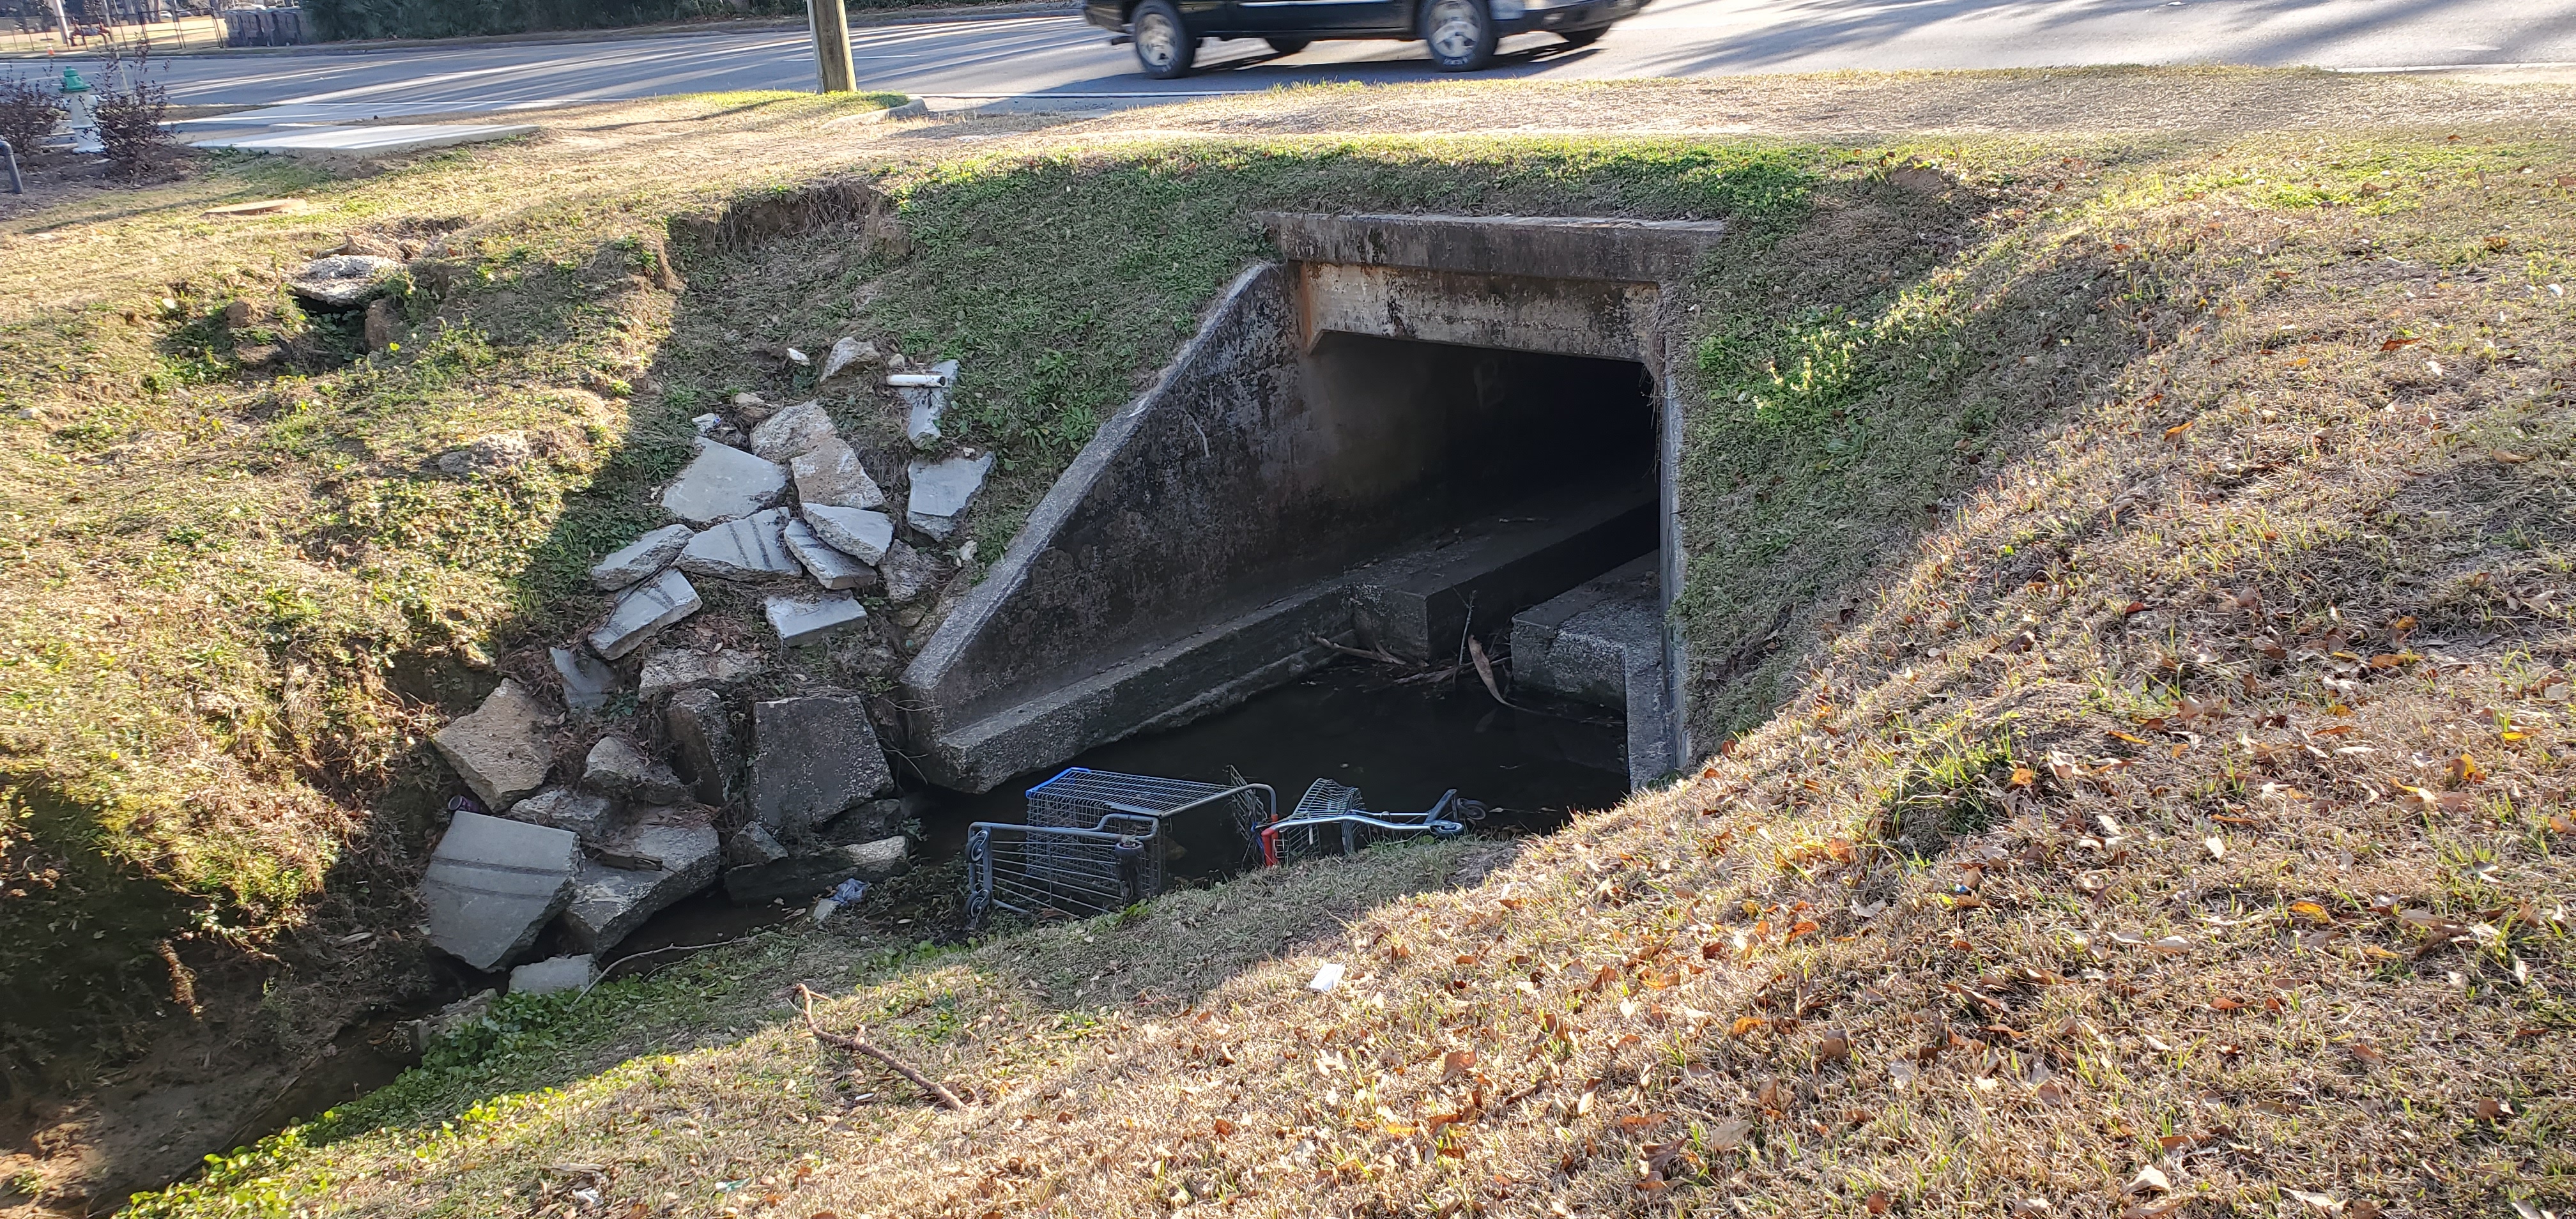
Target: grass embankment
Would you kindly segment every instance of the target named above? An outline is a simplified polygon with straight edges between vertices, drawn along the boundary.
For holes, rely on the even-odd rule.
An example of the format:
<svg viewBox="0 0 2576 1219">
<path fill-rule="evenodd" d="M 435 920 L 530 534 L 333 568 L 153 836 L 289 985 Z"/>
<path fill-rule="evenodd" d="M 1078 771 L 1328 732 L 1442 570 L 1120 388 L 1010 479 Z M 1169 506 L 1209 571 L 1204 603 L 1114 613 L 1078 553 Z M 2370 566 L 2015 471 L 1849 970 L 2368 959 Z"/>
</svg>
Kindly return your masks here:
<svg viewBox="0 0 2576 1219">
<path fill-rule="evenodd" d="M 679 251 L 697 286 L 674 294 L 655 282 L 662 219 L 744 189 L 739 162 L 641 186 L 670 165 L 621 125 L 622 161 L 579 139 L 446 155 L 351 181 L 257 162 L 229 163 L 105 218 L 69 205 L 15 222 L 0 387 L 18 443 L 4 456 L 11 541 L 5 734 L 14 874 L 33 877 L 0 913 L 13 1042 L 67 1016 L 128 1017 L 171 996 L 161 938 L 201 965 L 318 918 L 317 935 L 401 922 L 397 903 L 364 896 L 400 887 L 438 774 L 423 738 L 507 670 L 546 687 L 542 650 L 602 606 L 581 584 L 587 563 L 654 522 L 647 491 L 688 457 L 689 418 L 743 389 L 812 393 L 811 372 L 760 354 L 857 332 L 916 355 L 966 361 L 951 433 L 1004 457 L 977 531 L 989 556 L 1110 407 L 1184 340 L 1205 300 L 1260 251 L 1245 212 L 1289 204 L 1684 215 L 1795 204 L 1809 154 L 1744 148 L 1463 145 L 1212 146 L 1092 157 L 1071 153 L 880 166 L 912 234 L 909 256 L 830 230 L 745 252 Z M 349 230 L 422 243 L 400 349 L 372 356 L 286 307 L 278 275 Z M 810 98 L 713 99 L 672 104 L 679 117 L 718 116 L 693 134 L 701 149 L 760 136 L 783 176 L 794 139 L 857 132 Z M 527 433 L 536 459 L 462 480 L 438 472 L 438 454 L 502 430 Z M 275 219 L 208 221 L 207 204 L 293 192 L 312 210 Z M 872 390 L 837 384 L 825 398 L 863 431 L 883 427 Z M 282 374 L 241 368 L 244 350 L 285 344 L 300 362 Z M 269 320 L 242 330 L 218 324 L 225 306 L 248 300 Z"/>
<path fill-rule="evenodd" d="M 146 1212 L 937 1214 L 1371 1213 L 2498 1214 L 2570 1202 L 2567 842 L 2571 478 L 2569 254 L 2576 245 L 2576 146 L 2551 134 L 2453 129 L 2197 139 L 1929 142 L 1760 154 L 1794 160 L 1795 195 L 1727 247 L 1702 277 L 1686 494 L 1695 723 L 1746 729 L 1701 776 L 1580 821 L 1471 888 L 1391 900 L 1321 940 L 1185 994 L 1138 986 L 1105 966 L 1154 960 L 1156 945 L 1106 921 L 852 978 L 853 954 L 821 952 L 740 985 L 766 1027 L 714 1047 L 619 1043 L 624 1014 L 684 999 L 684 979 L 603 987 L 599 1010 L 504 1006 L 551 1052 L 490 1054 L 412 1079 L 145 1205 Z M 1446 143 L 1421 149 L 1142 150 L 1092 162 L 1112 179 L 1188 177 L 1194 201 L 1283 162 L 1362 163 L 1399 184 L 1415 160 L 1598 165 L 1607 154 L 1558 143 L 1504 155 Z M 932 1110 L 891 1076 L 820 1053 L 786 1022 L 775 986 L 814 982 L 828 1028 L 857 1026 L 984 1100 L 961 1115 Z M 1012 1001 L 1015 957 L 1100 950 L 1101 992 Z M 1087 178 L 1058 163 L 991 163 L 919 177 L 997 193 L 1017 177 L 1080 194 Z M 1179 926 L 1239 893 L 1287 907 L 1330 866 L 1156 907 L 1142 917 Z M 1322 959 L 1352 971 L 1330 994 L 1302 986 Z M 1032 228 L 1078 251 L 1085 233 Z"/>
</svg>

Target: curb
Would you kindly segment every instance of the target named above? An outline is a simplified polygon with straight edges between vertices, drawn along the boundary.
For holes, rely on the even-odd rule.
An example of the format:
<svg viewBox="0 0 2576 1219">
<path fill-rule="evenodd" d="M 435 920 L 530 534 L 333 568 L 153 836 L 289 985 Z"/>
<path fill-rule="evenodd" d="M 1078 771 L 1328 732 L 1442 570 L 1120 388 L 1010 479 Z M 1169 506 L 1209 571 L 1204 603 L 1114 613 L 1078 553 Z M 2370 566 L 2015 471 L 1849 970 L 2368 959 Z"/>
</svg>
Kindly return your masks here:
<svg viewBox="0 0 2576 1219">
<path fill-rule="evenodd" d="M 709 37 L 766 31 L 803 31 L 809 28 L 804 20 L 793 18 L 743 18 L 703 24 L 626 27 L 594 30 L 533 31 L 525 34 L 461 36 L 456 38 L 356 40 L 277 47 L 203 48 L 154 51 L 154 58 L 255 57 L 327 54 L 360 54 L 391 50 L 434 49 L 522 45 L 560 45 L 636 39 Z M 1059 0 L 1018 0 L 991 4 L 930 4 L 852 13 L 848 19 L 852 29 L 971 20 L 991 20 L 1032 16 L 1079 16 L 1080 5 Z M 0 54 L 0 63 L 93 59 L 98 54 L 85 47 L 46 53 L 30 52 Z"/>
</svg>

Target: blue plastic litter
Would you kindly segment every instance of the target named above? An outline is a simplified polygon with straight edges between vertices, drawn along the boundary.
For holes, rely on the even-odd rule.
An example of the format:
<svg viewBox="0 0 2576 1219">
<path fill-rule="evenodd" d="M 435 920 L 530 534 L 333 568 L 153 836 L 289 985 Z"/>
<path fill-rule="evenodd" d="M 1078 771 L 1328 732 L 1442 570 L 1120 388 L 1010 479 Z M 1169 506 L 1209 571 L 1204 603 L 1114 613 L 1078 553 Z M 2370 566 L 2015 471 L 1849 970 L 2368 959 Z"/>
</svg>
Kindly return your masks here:
<svg viewBox="0 0 2576 1219">
<path fill-rule="evenodd" d="M 842 881 L 830 894 L 830 899 L 842 906 L 853 905 L 864 898 L 869 889 L 869 884 L 855 878 L 849 878 Z"/>
</svg>

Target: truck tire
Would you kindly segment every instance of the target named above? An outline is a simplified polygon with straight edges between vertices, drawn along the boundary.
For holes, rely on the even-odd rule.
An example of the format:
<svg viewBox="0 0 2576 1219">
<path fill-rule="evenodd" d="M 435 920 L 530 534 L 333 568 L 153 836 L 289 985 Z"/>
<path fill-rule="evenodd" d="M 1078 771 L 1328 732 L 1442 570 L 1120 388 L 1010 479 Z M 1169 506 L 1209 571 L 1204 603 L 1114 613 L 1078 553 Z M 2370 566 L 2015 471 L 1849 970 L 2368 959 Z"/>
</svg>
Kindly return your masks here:
<svg viewBox="0 0 2576 1219">
<path fill-rule="evenodd" d="M 1427 0 L 1422 12 L 1421 30 L 1432 60 L 1440 70 L 1452 72 L 1476 71 L 1488 66 L 1493 60 L 1497 35 L 1485 0 Z"/>
<path fill-rule="evenodd" d="M 1193 70 L 1198 40 L 1188 32 L 1171 0 L 1146 0 L 1135 9 L 1130 26 L 1136 56 L 1143 74 L 1154 79 L 1172 79 L 1186 76 Z"/>
<path fill-rule="evenodd" d="M 1279 56 L 1293 55 L 1307 48 L 1312 43 L 1309 39 L 1289 37 L 1269 37 L 1264 39 L 1268 46 Z"/>
</svg>

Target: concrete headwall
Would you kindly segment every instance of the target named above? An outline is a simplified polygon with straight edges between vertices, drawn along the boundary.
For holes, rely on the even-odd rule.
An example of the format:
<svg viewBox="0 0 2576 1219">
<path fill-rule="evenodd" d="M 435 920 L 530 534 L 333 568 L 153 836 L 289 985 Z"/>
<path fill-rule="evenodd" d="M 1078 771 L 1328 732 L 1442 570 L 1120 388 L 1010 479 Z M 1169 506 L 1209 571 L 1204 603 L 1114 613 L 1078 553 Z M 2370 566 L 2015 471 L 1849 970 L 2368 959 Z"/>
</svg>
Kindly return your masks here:
<svg viewBox="0 0 2576 1219">
<path fill-rule="evenodd" d="M 1715 229 L 1596 222 L 1355 219 L 1349 231 L 1324 224 L 1276 228 L 1282 252 L 1316 257 L 1246 271 L 1158 381 L 1102 427 L 1045 498 L 991 572 L 939 629 L 902 678 L 910 751 L 934 782 L 975 792 L 1155 723 L 1210 711 L 1294 677 L 1331 656 L 1313 637 L 1347 635 L 1355 602 L 1352 568 L 1398 544 L 1563 485 L 1625 474 L 1657 482 L 1658 420 L 1638 381 L 1662 367 L 1658 288 Z M 1631 404 L 1589 411 L 1568 406 L 1597 400 Z"/>
</svg>

